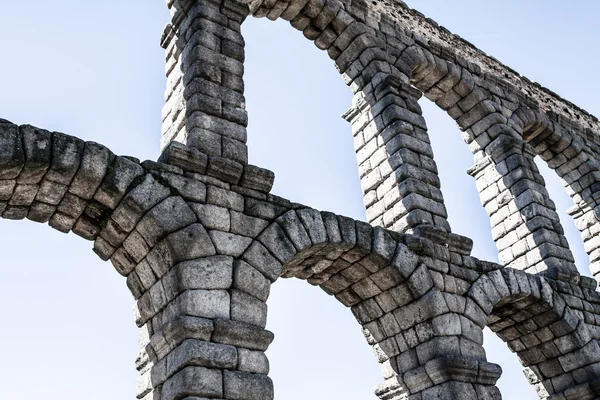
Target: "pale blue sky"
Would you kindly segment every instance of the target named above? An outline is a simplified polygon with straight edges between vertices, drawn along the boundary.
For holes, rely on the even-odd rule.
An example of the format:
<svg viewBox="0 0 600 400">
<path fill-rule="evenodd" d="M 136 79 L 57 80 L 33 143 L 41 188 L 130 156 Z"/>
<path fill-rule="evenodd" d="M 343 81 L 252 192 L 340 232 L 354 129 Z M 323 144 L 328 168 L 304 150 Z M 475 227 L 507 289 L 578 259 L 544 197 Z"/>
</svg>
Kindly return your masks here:
<svg viewBox="0 0 600 400">
<path fill-rule="evenodd" d="M 164 2 L 135 0 L 88 2 L 69 0 L 32 0 L 25 2 L 0 0 L 0 91 L 0 117 L 19 123 L 28 123 L 103 143 L 117 153 L 152 159 L 157 158 L 164 79 L 163 52 L 157 44 L 168 16 Z M 52 400 L 134 399 L 136 373 L 133 364 L 137 351 L 137 332 L 131 312 L 133 301 L 121 276 L 91 253 L 91 243 L 31 222 L 0 220 L 0 269 L 0 301 L 4 323 L 0 333 L 2 399 L 22 400 L 40 397 Z M 350 94 L 327 57 L 285 22 L 249 19 L 244 28 L 247 44 L 246 84 L 250 117 L 249 140 L 251 162 L 276 172 L 275 193 L 307 205 L 365 219 L 349 125 L 339 117 L 350 104 Z M 516 0 L 497 2 L 470 0 L 415 0 L 408 3 L 507 64 L 599 116 L 600 81 L 597 77 L 600 3 L 594 1 Z M 381 380 L 377 363 L 350 312 L 320 291 L 301 281 L 277 281 L 270 300 L 269 327 L 277 336 L 269 352 L 277 400 L 322 399 L 374 399 L 373 386 Z M 475 239 L 475 256 L 494 261 L 497 253 L 491 238 L 488 219 L 479 203 L 473 179 L 464 173 L 473 161 L 452 120 L 424 100 L 423 105 L 429 126 L 453 230 Z M 485 337 L 489 361 L 501 363 L 505 372 L 500 384 L 505 399 L 536 399 L 536 394 L 522 376 L 516 357 L 490 337 Z M 588 274 L 586 257 L 574 226 L 566 216 L 564 224 L 581 272 Z M 560 212 L 571 205 L 556 177 L 546 172 L 549 189 Z"/>
</svg>

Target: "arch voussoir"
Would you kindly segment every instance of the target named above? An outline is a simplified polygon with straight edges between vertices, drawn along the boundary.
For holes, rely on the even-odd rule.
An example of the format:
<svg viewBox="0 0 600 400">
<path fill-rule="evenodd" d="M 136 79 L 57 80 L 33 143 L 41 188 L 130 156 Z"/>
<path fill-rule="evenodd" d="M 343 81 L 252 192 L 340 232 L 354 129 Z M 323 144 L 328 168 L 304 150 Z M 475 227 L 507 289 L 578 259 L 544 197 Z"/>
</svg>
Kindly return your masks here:
<svg viewBox="0 0 600 400">
<path fill-rule="evenodd" d="M 60 133 L 53 133 L 27 125 L 19 126 L 7 122 L 1 123 L 3 146 L 2 185 L 2 218 L 17 219 L 27 218 L 36 222 L 44 223 L 48 222 L 50 226 L 64 233 L 72 232 L 88 240 L 96 240 L 107 222 L 109 217 L 129 188 L 132 181 L 142 174 L 143 168 L 136 162 L 123 157 L 116 157 L 110 150 L 99 144 L 92 142 L 85 142 L 77 138 Z"/>
<path fill-rule="evenodd" d="M 535 386 L 541 398 L 568 398 L 568 391 L 573 392 L 573 382 L 577 382 L 577 388 L 586 396 L 595 396 L 595 390 L 583 377 L 575 378 L 578 373 L 589 374 L 583 371 L 593 371 L 597 369 L 599 360 L 594 350 L 598 345 L 589 328 L 565 302 L 560 294 L 546 278 L 530 275 L 518 270 L 507 268 L 483 275 L 475 282 L 469 292 L 469 296 L 478 304 L 488 317 L 488 326 L 517 354 L 526 370 L 526 374 Z"/>
<path fill-rule="evenodd" d="M 260 263 L 270 257 L 281 267 L 282 277 L 296 277 L 320 287 L 350 309 L 363 328 L 363 332 L 381 365 L 386 381 L 376 392 L 384 398 L 393 394 L 432 394 L 436 385 L 467 385 L 470 390 L 496 394 L 497 389 L 490 389 L 501 372 L 497 366 L 487 363 L 483 350 L 481 329 L 474 324 L 462 308 L 447 302 L 456 299 L 434 280 L 431 270 L 405 242 L 416 245 L 415 239 L 363 223 L 329 213 L 321 213 L 305 207 L 288 211 L 277 218 L 256 239 L 265 252 L 259 257 L 249 257 L 255 244 L 251 245 L 244 256 L 250 269 L 260 271 Z M 425 336 L 416 332 L 428 332 Z M 429 383 L 418 383 L 424 379 Z"/>
</svg>

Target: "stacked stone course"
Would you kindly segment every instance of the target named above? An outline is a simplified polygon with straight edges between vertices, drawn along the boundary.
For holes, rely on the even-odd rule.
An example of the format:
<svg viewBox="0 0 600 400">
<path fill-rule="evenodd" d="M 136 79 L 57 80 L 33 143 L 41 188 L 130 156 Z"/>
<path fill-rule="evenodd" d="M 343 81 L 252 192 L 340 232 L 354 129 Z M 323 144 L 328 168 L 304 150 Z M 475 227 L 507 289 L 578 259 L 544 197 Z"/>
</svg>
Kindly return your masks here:
<svg viewBox="0 0 600 400">
<path fill-rule="evenodd" d="M 166 52 L 167 86 L 163 116 L 162 154 L 157 162 L 116 155 L 103 146 L 60 133 L 0 121 L 0 215 L 6 219 L 31 219 L 94 241 L 94 251 L 123 275 L 136 301 L 135 320 L 141 331 L 141 349 L 136 365 L 141 374 L 136 397 L 145 400 L 199 400 L 203 398 L 269 400 L 275 396 L 265 352 L 275 336 L 265 328 L 270 287 L 279 278 L 298 278 L 322 289 L 351 310 L 380 363 L 384 380 L 375 390 L 380 399 L 501 399 L 496 383 L 502 368 L 486 360 L 482 330 L 489 326 L 518 356 L 541 399 L 567 400 L 600 398 L 600 301 L 595 280 L 578 274 L 555 209 L 533 160 L 539 155 L 562 179 L 575 204 L 570 212 L 581 232 L 596 278 L 600 270 L 599 171 L 600 132 L 597 119 L 506 67 L 399 1 L 327 0 L 167 0 L 172 19 L 160 41 Z M 352 125 L 368 223 L 313 209 L 270 194 L 275 174 L 248 163 L 243 71 L 244 43 L 240 27 L 248 15 L 287 20 L 329 56 L 354 94 L 353 105 L 344 116 Z M 500 265 L 471 257 L 472 240 L 451 232 L 427 128 L 418 101 L 424 95 L 455 119 L 474 157 L 475 165 L 470 169 L 491 222 L 493 237 L 498 246 Z"/>
</svg>

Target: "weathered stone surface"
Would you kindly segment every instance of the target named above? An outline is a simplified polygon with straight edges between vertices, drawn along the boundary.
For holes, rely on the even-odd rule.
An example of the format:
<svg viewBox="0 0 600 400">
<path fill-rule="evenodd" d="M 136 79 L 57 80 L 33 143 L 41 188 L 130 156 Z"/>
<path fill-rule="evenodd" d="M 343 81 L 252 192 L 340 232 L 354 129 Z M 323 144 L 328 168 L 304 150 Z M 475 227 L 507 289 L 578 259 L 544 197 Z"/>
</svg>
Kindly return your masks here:
<svg viewBox="0 0 600 400">
<path fill-rule="evenodd" d="M 281 263 L 262 245 L 258 242 L 254 241 L 243 255 L 244 262 L 245 261 L 254 268 L 261 272 L 265 277 L 274 282 L 280 276 L 282 269 Z"/>
<path fill-rule="evenodd" d="M 84 147 L 84 142 L 77 138 L 56 132 L 52 134 L 52 153 L 50 166 L 45 176 L 45 179 L 65 185 L 69 185 L 79 168 Z"/>
<path fill-rule="evenodd" d="M 48 169 L 50 162 L 52 151 L 52 136 L 50 132 L 28 125 L 19 126 L 23 139 L 23 145 L 25 156 L 25 163 L 19 175 L 18 181 L 25 184 L 29 183 L 36 184 L 40 182 Z"/>
<path fill-rule="evenodd" d="M 211 369 L 200 367 L 187 367 L 165 382 L 162 389 L 162 400 L 177 400 L 190 395 L 210 397 L 221 397 L 223 394 L 223 374 L 221 370 L 215 369 Z"/>
<path fill-rule="evenodd" d="M 195 213 L 200 221 L 206 229 L 214 229 L 226 232 L 230 230 L 231 222 L 230 211 L 226 208 L 208 204 L 202 204 L 192 203 L 190 206 Z"/>
<path fill-rule="evenodd" d="M 261 273 L 246 262 L 240 260 L 234 262 L 233 277 L 233 282 L 232 287 L 247 293 L 261 300 L 266 302 L 270 292 L 270 281 Z"/>
<path fill-rule="evenodd" d="M 232 284 L 233 258 L 219 255 L 210 257 L 187 261 L 177 264 L 173 269 L 176 276 L 178 288 L 181 290 L 198 289 L 229 289 Z"/>
<path fill-rule="evenodd" d="M 196 222 L 196 216 L 184 200 L 179 197 L 171 196 L 164 200 L 149 211 L 139 223 L 136 228 L 149 245 L 154 245 L 163 237 L 169 233 L 193 223 Z"/>
<path fill-rule="evenodd" d="M 229 256 L 238 257 L 246 250 L 252 241 L 252 239 L 247 237 L 217 230 L 211 230 L 209 234 L 218 254 L 229 255 Z"/>
<path fill-rule="evenodd" d="M 274 395 L 273 388 L 273 384 L 270 378 L 265 375 L 231 371 L 224 371 L 224 392 L 226 397 L 235 400 L 242 400 L 246 399 L 251 400 L 268 400 L 273 399 Z"/>
<path fill-rule="evenodd" d="M 206 200 L 206 186 L 204 183 L 194 179 L 185 177 L 177 174 L 163 172 L 159 175 L 167 181 L 172 190 L 175 190 L 183 199 L 190 201 L 204 203 Z"/>
<path fill-rule="evenodd" d="M 255 351 L 242 348 L 238 348 L 238 369 L 244 372 L 262 374 L 266 375 L 269 371 L 269 363 L 268 359 L 264 353 L 260 351 Z"/>
<path fill-rule="evenodd" d="M 228 292 L 223 290 L 187 290 L 179 297 L 177 301 L 179 308 L 183 314 L 193 316 L 208 318 L 229 318 L 230 314 L 230 296 Z"/>
<path fill-rule="evenodd" d="M 236 367 L 238 362 L 237 350 L 234 346 L 219 344 L 198 340 L 191 339 L 185 341 L 168 355 L 167 362 L 167 375 L 172 376 L 178 371 L 190 366 L 198 366 L 217 369 L 232 369 Z"/>
<path fill-rule="evenodd" d="M 91 199 L 101 184 L 108 171 L 109 166 L 115 157 L 113 153 L 105 147 L 99 144 L 92 142 L 86 142 L 83 153 L 80 166 L 69 189 L 70 192 L 84 199 Z"/>
<path fill-rule="evenodd" d="M 236 290 L 231 290 L 231 317 L 233 320 L 240 321 L 254 325 L 259 326 L 264 328 L 266 326 L 267 312 L 267 305 L 262 301 L 244 292 Z"/>
<path fill-rule="evenodd" d="M 111 217 L 121 228 L 129 232 L 133 230 L 138 222 L 148 210 L 166 198 L 171 194 L 169 189 L 156 181 L 151 174 L 146 174 L 140 184 L 134 187 L 123 199 L 113 213 Z"/>
<path fill-rule="evenodd" d="M 5 180 L 17 178 L 25 162 L 25 156 L 20 132 L 18 126 L 7 122 L 0 123 L 0 171 L 0 179 Z"/>
<path fill-rule="evenodd" d="M 244 172 L 241 178 L 240 185 L 245 187 L 267 193 L 271 191 L 275 177 L 274 173 L 268 170 L 251 165 L 246 165 L 244 168 Z"/>
<path fill-rule="evenodd" d="M 214 330 L 212 340 L 219 343 L 230 344 L 239 347 L 243 347 L 248 349 L 265 351 L 272 342 L 274 337 L 272 333 L 268 331 L 253 325 L 241 322 L 221 319 L 214 320 Z"/>
<path fill-rule="evenodd" d="M 593 273 L 600 277 L 600 213 L 596 205 L 600 188 L 598 120 L 499 63 L 403 4 L 314 1 L 193 2 L 176 0 L 167 2 L 173 17 L 161 41 L 167 53 L 167 101 L 163 113 L 163 152 L 158 162 L 119 157 L 97 143 L 0 120 L 0 215 L 7 219 L 28 218 L 94 241 L 94 251 L 123 274 L 136 301 L 135 320 L 142 328 L 137 397 L 146 400 L 273 399 L 273 387 L 265 352 L 274 335 L 265 330 L 270 285 L 280 277 L 306 279 L 351 309 L 382 366 L 384 381 L 375 391 L 381 399 L 500 399 L 496 384 L 501 368 L 484 360 L 483 327 L 489 327 L 517 354 L 540 397 L 559 400 L 597 397 L 600 360 L 598 317 L 600 299 L 592 279 L 579 276 L 553 204 L 533 159 L 539 155 L 562 179 L 576 204 L 569 211 L 582 235 Z M 343 116 L 351 122 L 368 223 L 317 211 L 270 194 L 274 173 L 248 164 L 243 72 L 244 44 L 240 25 L 249 14 L 285 19 L 330 56 L 355 95 L 352 108 Z M 456 120 L 477 164 L 468 171 L 475 178 L 482 204 L 489 215 L 502 266 L 471 258 L 472 240 L 451 233 L 426 124 L 418 101 L 423 94 Z"/>
<path fill-rule="evenodd" d="M 142 167 L 138 164 L 124 157 L 116 157 L 112 163 L 108 167 L 108 171 L 100 186 L 94 195 L 94 199 L 111 209 L 115 208 L 126 193 L 128 187 L 136 178 L 142 175 L 143 171 Z"/>
</svg>

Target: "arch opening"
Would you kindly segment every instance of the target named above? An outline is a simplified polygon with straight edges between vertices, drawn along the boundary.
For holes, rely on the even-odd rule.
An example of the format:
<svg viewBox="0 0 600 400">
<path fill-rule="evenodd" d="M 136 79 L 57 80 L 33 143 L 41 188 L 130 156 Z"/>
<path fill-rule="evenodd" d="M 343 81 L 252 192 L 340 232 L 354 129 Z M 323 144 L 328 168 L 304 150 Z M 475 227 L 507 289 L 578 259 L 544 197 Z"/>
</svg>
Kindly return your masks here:
<svg viewBox="0 0 600 400">
<path fill-rule="evenodd" d="M 518 356 L 528 380 L 534 386 L 540 398 L 545 399 L 563 395 L 567 397 L 576 392 L 583 396 L 593 396 L 597 388 L 588 382 L 588 377 L 593 375 L 598 368 L 598 360 L 591 350 L 597 348 L 598 344 L 587 324 L 580 319 L 581 311 L 574 307 L 570 298 L 556 288 L 555 283 L 545 278 L 531 275 L 509 268 L 505 268 L 483 275 L 471 288 L 470 295 L 481 307 L 487 316 L 487 326 Z"/>
<path fill-rule="evenodd" d="M 358 396 L 366 398 L 374 398 L 373 387 L 381 381 L 381 371 L 375 360 L 371 349 L 366 344 L 356 320 L 348 310 L 321 290 L 296 279 L 284 279 L 275 283 L 268 301 L 269 313 L 267 328 L 276 334 L 276 339 L 266 353 L 269 358 L 271 369 L 270 376 L 274 381 L 276 398 L 304 399 L 308 397 L 317 399 L 340 398 Z"/>
<path fill-rule="evenodd" d="M 275 172 L 274 193 L 314 207 L 364 220 L 364 208 L 361 201 L 355 153 L 353 149 L 348 124 L 339 117 L 350 103 L 351 93 L 325 53 L 318 49 L 285 21 L 266 21 L 262 19 L 250 18 L 241 26 L 246 39 L 246 96 L 249 115 L 248 139 L 250 160 L 261 159 L 261 165 Z"/>
<path fill-rule="evenodd" d="M 598 265 L 598 252 L 592 238 L 600 228 L 596 215 L 597 201 L 595 191 L 600 174 L 594 151 L 595 145 L 592 138 L 589 143 L 575 125 L 570 133 L 557 122 L 551 120 L 544 114 L 529 111 L 520 113 L 517 118 L 525 125 L 524 136 L 538 156 L 536 160 L 541 173 L 549 182 L 555 182 L 555 186 L 560 186 L 562 190 L 552 190 L 553 197 L 570 218 L 563 225 L 569 238 L 569 242 L 574 246 L 574 253 L 580 273 L 584 275 L 592 274 L 597 275 Z M 573 225 L 579 231 L 579 235 L 574 234 Z M 590 268 L 585 268 L 587 261 L 591 263 Z M 566 216 L 558 213 L 562 220 Z"/>
<path fill-rule="evenodd" d="M 2 310 L 5 321 L 1 347 L 5 361 L 0 369 L 4 377 L 3 390 L 7 398 L 22 400 L 39 397 L 63 398 L 67 399 L 86 398 L 97 400 L 108 398 L 132 398 L 135 394 L 135 384 L 138 374 L 133 365 L 138 349 L 138 330 L 134 323 L 131 310 L 132 299 L 123 279 L 109 266 L 89 252 L 90 244 L 72 235 L 65 236 L 51 230 L 46 226 L 18 221 L 2 220 L 3 229 L 10 229 L 11 235 L 4 236 L 0 246 L 3 257 L 1 291 Z"/>
</svg>

